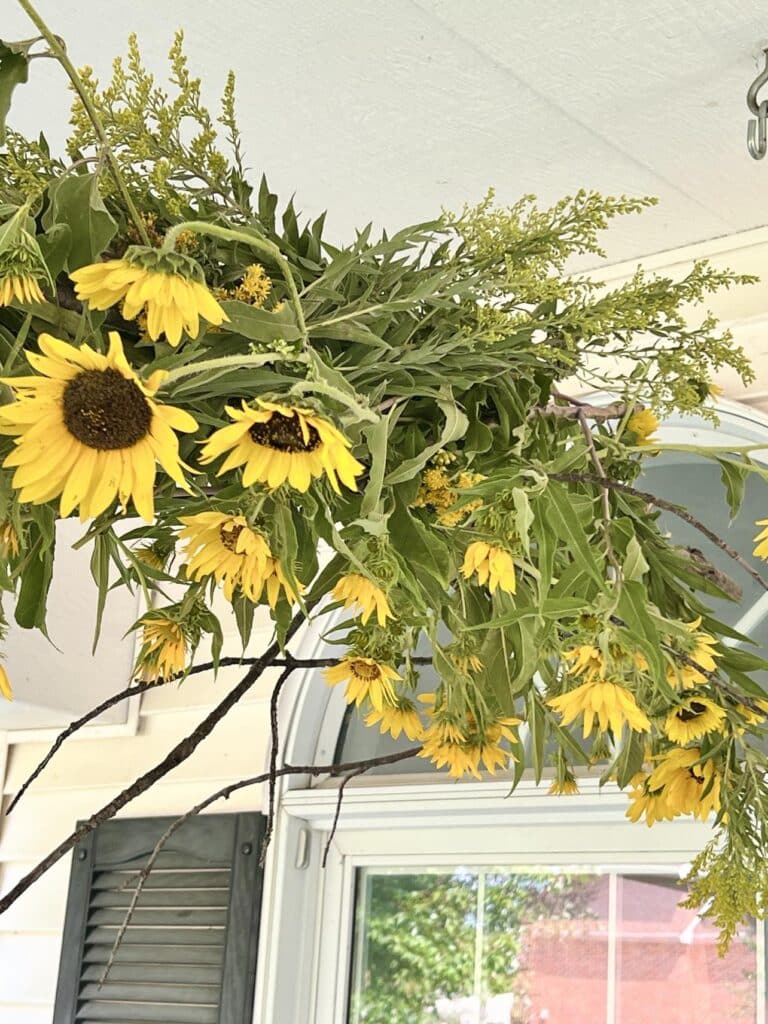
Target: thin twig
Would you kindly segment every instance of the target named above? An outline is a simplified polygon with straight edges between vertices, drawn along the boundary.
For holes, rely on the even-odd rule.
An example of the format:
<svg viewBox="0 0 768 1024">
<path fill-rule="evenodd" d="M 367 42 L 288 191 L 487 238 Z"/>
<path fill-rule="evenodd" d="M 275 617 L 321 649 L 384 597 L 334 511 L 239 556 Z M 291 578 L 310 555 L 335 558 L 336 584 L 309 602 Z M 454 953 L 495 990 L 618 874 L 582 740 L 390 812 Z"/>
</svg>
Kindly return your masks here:
<svg viewBox="0 0 768 1024">
<path fill-rule="evenodd" d="M 80 825 L 64 840 L 26 874 L 0 900 L 0 914 L 12 905 L 34 882 L 99 825 L 115 816 L 123 807 L 147 790 L 174 768 L 188 759 L 197 747 L 255 683 L 280 652 L 280 645 L 275 640 L 254 664 L 239 683 L 223 698 L 191 733 L 176 744 L 163 759 L 136 779 L 132 783 Z M 295 615 L 287 631 L 284 642 L 287 643 L 305 621 L 304 612 Z"/>
<path fill-rule="evenodd" d="M 45 756 L 22 785 L 8 806 L 5 813 L 9 815 L 31 784 L 42 772 L 67 738 L 105 711 L 122 701 L 142 694 L 147 691 L 164 684 L 164 680 L 153 680 L 132 685 L 108 698 L 69 725 L 58 736 Z"/>
<path fill-rule="evenodd" d="M 603 534 L 605 541 L 607 558 L 614 570 L 617 593 L 622 581 L 622 569 L 613 547 L 611 536 L 611 523 L 612 519 L 610 503 L 610 490 L 606 483 L 607 477 L 596 449 L 592 432 L 587 419 L 588 413 L 584 408 L 580 408 L 576 416 L 582 431 L 592 463 L 600 480 Z"/>
<path fill-rule="evenodd" d="M 130 903 L 113 944 L 106 966 L 99 980 L 99 988 L 105 983 L 145 885 L 161 851 L 172 836 L 184 823 L 220 799 L 228 799 L 232 793 L 242 788 L 262 783 L 274 777 L 296 774 L 322 775 L 349 772 L 344 779 L 339 790 L 339 798 L 332 828 L 331 839 L 337 827 L 341 803 L 341 791 L 350 779 L 375 767 L 394 763 L 414 757 L 420 752 L 421 747 L 414 747 L 394 754 L 378 756 L 362 761 L 317 766 L 288 766 L 230 784 L 211 794 L 171 823 L 154 846 L 147 862 L 135 876 L 136 886 Z"/>
<path fill-rule="evenodd" d="M 284 685 L 292 671 L 292 667 L 287 667 L 279 677 L 273 689 L 270 702 L 270 726 L 271 732 L 270 771 L 268 787 L 268 810 L 267 821 L 260 854 L 260 866 L 264 865 L 267 852 L 274 828 L 275 801 L 276 791 L 276 773 L 279 750 L 279 731 L 278 712 L 279 698 Z"/>
<path fill-rule="evenodd" d="M 331 829 L 324 850 L 321 864 L 322 868 L 326 868 L 327 860 L 332 842 L 335 836 L 341 811 L 344 793 L 346 785 L 354 778 L 359 776 L 368 771 L 371 766 L 368 765 L 358 768 L 348 773 L 343 779 L 339 787 L 336 807 Z"/>
<path fill-rule="evenodd" d="M 577 420 L 584 416 L 595 421 L 604 421 L 614 419 L 622 419 L 627 411 L 627 405 L 618 403 L 604 406 L 595 406 L 568 399 L 570 404 L 564 405 L 551 404 L 544 406 L 536 406 L 531 409 L 530 416 L 553 416 L 559 418 L 573 419 Z"/>
<path fill-rule="evenodd" d="M 10 813 L 30 786 L 46 767 L 66 739 L 82 728 L 104 711 L 120 702 L 172 681 L 160 679 L 133 685 L 113 695 L 72 723 L 59 735 L 43 759 L 24 782 L 6 810 L 6 814 Z M 328 667 L 338 663 L 338 658 L 322 658 L 300 659 L 290 656 L 272 659 L 269 667 L 289 667 L 293 669 Z M 249 666 L 259 662 L 261 658 L 255 657 L 229 656 L 221 658 L 215 663 L 211 661 L 194 666 L 185 674 L 189 676 L 212 670 L 218 667 L 239 666 Z M 410 660 L 415 664 L 428 664 L 433 659 L 426 657 L 417 657 Z"/>
<path fill-rule="evenodd" d="M 695 528 L 739 565 L 763 590 L 768 591 L 768 582 L 747 562 L 745 558 L 687 510 L 673 503 L 660 498 L 650 493 L 610 479 L 602 479 L 591 474 L 567 473 L 551 473 L 550 478 L 561 482 L 580 483 L 593 483 L 643 499 L 647 502 L 673 514 Z"/>
</svg>

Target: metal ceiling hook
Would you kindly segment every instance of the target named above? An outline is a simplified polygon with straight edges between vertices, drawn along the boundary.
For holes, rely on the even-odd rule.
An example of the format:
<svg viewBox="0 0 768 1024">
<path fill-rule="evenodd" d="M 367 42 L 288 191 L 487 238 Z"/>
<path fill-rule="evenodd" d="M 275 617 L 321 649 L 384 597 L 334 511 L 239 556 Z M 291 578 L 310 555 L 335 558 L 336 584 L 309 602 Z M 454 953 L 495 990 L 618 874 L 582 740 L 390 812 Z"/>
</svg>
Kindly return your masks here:
<svg viewBox="0 0 768 1024">
<path fill-rule="evenodd" d="M 748 123 L 747 144 L 750 155 L 755 159 L 762 159 L 768 151 L 768 100 L 758 101 L 758 94 L 761 88 L 768 83 L 768 46 L 763 51 L 765 58 L 765 66 L 763 70 L 755 79 L 750 86 L 747 93 L 747 104 L 750 111 L 755 115 L 755 119 L 750 119 Z"/>
</svg>

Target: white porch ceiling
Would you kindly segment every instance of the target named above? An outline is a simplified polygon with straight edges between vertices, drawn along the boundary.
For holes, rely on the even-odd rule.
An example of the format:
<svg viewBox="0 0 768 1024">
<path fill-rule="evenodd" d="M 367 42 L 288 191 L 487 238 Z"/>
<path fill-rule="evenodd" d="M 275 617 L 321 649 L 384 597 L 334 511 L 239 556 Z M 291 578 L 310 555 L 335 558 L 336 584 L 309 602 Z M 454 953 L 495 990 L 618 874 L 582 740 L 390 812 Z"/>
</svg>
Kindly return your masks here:
<svg viewBox="0 0 768 1024">
<path fill-rule="evenodd" d="M 612 260 L 627 259 L 767 224 L 768 160 L 758 164 L 747 155 L 745 91 L 757 70 L 755 52 L 768 35 L 768 6 L 755 0 L 549 0 L 324 0 L 189 0 L 184 4 L 142 0 L 107 4 L 93 0 L 38 0 L 44 14 L 68 42 L 75 63 L 91 63 L 103 77 L 132 29 L 138 32 L 148 63 L 160 73 L 173 30 L 183 24 L 194 69 L 203 75 L 206 94 L 213 101 L 230 66 L 238 72 L 241 120 L 252 166 L 286 197 L 296 191 L 298 207 L 313 216 L 328 207 L 332 234 L 339 240 L 369 220 L 393 228 L 480 197 L 493 184 L 504 202 L 533 191 L 546 202 L 581 187 L 660 197 L 659 209 L 617 224 L 606 243 Z M 68 102 L 59 69 L 42 60 L 33 66 L 33 81 L 18 93 L 12 122 L 30 131 L 43 130 L 56 141 Z M 6 1 L 0 31 L 11 38 L 31 34 L 22 11 Z"/>
</svg>

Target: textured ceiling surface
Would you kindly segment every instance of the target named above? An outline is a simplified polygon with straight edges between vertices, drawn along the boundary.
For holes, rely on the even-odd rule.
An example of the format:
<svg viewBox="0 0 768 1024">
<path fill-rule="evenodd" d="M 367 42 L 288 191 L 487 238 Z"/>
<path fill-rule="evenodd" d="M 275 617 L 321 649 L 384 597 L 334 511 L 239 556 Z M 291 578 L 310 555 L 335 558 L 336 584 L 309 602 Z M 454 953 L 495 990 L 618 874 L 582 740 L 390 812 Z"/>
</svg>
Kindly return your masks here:
<svg viewBox="0 0 768 1024">
<path fill-rule="evenodd" d="M 229 66 L 238 72 L 240 113 L 251 165 L 285 196 L 296 191 L 298 207 L 313 215 L 328 207 L 332 235 L 339 241 L 369 220 L 393 228 L 477 198 L 492 184 L 505 202 L 531 191 L 548 201 L 581 187 L 660 197 L 660 208 L 615 226 L 606 245 L 612 259 L 626 259 L 763 225 L 768 187 L 768 160 L 758 164 L 746 154 L 746 88 L 756 74 L 759 43 L 768 38 L 768 6 L 755 0 L 549 0 L 323 0 L 189 0 L 184 4 L 143 0 L 116 3 L 99 0 L 37 0 L 43 13 L 66 40 L 75 63 L 90 63 L 103 76 L 131 30 L 138 32 L 149 65 L 160 73 L 174 28 L 184 25 L 190 55 L 210 101 L 219 93 Z M 66 103 L 60 71 L 49 61 L 34 65 L 33 82 L 18 93 L 13 123 L 59 140 Z M 30 35 L 23 12 L 5 0 L 0 32 L 10 38 Z"/>
</svg>

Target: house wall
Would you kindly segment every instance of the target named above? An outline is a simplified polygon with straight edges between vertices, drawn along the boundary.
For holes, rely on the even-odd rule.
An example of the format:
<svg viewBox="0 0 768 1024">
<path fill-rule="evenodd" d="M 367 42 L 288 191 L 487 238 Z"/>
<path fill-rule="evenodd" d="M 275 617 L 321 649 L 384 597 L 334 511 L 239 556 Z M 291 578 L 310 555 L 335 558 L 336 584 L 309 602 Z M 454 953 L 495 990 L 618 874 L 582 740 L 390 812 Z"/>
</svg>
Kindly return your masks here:
<svg viewBox="0 0 768 1024">
<path fill-rule="evenodd" d="M 216 679 L 208 672 L 143 695 L 136 734 L 103 739 L 73 738 L 68 740 L 9 817 L 0 820 L 0 891 L 7 891 L 82 820 L 109 801 L 138 775 L 163 758 L 243 676 L 242 668 L 223 668 Z M 51 1024 L 71 858 L 67 854 L 0 918 L 0 1024 Z M 266 674 L 193 753 L 191 757 L 150 790 L 122 810 L 121 817 L 177 815 L 225 784 L 262 771 L 267 756 L 270 694 L 277 670 Z M 46 752 L 50 742 L 3 743 L 0 733 L 0 775 L 4 808 Z M 261 786 L 235 793 L 230 800 L 213 806 L 211 811 L 231 813 L 262 808 Z M 271 632 L 267 615 L 260 618 L 249 650 L 258 653 L 267 644 Z M 234 631 L 227 632 L 224 653 L 238 654 L 241 646 Z M 127 683 L 116 679 L 115 692 Z"/>
</svg>

